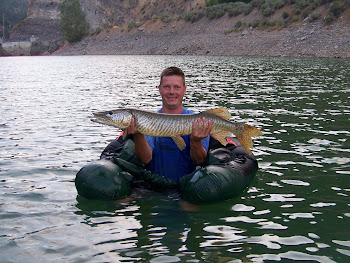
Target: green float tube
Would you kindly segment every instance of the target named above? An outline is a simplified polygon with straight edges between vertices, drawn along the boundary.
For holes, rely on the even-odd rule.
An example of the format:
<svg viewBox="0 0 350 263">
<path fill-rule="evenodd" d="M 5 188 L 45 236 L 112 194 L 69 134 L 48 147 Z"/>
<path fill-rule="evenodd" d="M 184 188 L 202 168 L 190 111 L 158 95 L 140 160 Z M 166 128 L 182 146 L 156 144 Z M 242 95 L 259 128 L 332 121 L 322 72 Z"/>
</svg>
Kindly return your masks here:
<svg viewBox="0 0 350 263">
<path fill-rule="evenodd" d="M 99 161 L 93 162 L 83 167 L 76 175 L 75 184 L 79 195 L 88 199 L 115 200 L 130 196 L 133 187 L 140 183 L 155 191 L 162 191 L 170 189 L 178 189 L 183 200 L 191 203 L 200 204 L 205 204 L 223 201 L 239 196 L 244 192 L 252 181 L 258 169 L 258 164 L 256 158 L 252 155 L 248 154 L 235 138 L 228 138 L 229 145 L 223 146 L 215 139 L 211 138 L 207 159 L 203 165 L 199 167 L 193 172 L 182 177 L 179 182 L 174 181 L 151 172 L 143 165 L 134 152 L 134 145 L 132 136 L 124 139 L 120 138 L 109 144 L 102 153 Z"/>
</svg>

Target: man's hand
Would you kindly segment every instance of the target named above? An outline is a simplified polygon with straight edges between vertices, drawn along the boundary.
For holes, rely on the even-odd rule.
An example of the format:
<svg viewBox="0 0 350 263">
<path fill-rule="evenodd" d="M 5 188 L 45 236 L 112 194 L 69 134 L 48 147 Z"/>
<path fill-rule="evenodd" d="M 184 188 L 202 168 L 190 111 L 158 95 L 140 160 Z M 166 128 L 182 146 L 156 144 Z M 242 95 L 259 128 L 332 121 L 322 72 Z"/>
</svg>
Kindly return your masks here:
<svg viewBox="0 0 350 263">
<path fill-rule="evenodd" d="M 134 134 L 132 135 L 139 133 L 136 129 L 135 126 L 135 121 L 133 117 L 131 120 L 130 126 L 127 128 L 126 132 L 127 130 L 127 134 Z"/>
<path fill-rule="evenodd" d="M 212 123 L 210 120 L 206 121 L 207 120 L 203 117 L 202 119 L 198 118 L 198 119 L 194 121 L 192 128 L 192 133 L 190 137 L 190 152 L 191 158 L 196 164 L 200 164 L 204 161 L 207 154 L 206 150 L 204 149 L 202 145 L 201 140 L 209 136 L 210 133 L 212 128 Z"/>
<path fill-rule="evenodd" d="M 198 119 L 194 121 L 192 128 L 191 140 L 196 141 L 200 141 L 205 138 L 208 137 L 211 131 L 212 127 L 212 122 L 209 120 L 207 121 L 204 116 L 202 119 L 198 118 Z"/>
</svg>

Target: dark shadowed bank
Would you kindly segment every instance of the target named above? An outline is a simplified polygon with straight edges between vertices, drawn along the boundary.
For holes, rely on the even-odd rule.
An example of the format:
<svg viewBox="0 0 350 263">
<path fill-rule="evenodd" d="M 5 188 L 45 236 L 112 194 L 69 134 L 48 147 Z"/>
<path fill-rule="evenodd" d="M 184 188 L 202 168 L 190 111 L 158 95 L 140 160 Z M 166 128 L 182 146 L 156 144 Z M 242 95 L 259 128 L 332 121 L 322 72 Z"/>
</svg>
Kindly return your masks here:
<svg viewBox="0 0 350 263">
<path fill-rule="evenodd" d="M 159 21 L 151 21 L 138 28 L 128 29 L 128 27 L 115 27 L 97 34 L 85 37 L 81 42 L 70 44 L 56 52 L 55 55 L 156 55 L 224 55 L 247 56 L 280 56 L 303 57 L 325 57 L 350 58 L 350 22 L 345 19 L 340 19 L 328 26 L 322 21 L 300 23 L 286 28 L 259 30 L 261 29 L 245 28 L 241 30 L 235 30 L 235 21 L 224 17 L 216 20 L 202 19 L 196 23 L 192 23 L 179 20 L 166 23 Z"/>
</svg>

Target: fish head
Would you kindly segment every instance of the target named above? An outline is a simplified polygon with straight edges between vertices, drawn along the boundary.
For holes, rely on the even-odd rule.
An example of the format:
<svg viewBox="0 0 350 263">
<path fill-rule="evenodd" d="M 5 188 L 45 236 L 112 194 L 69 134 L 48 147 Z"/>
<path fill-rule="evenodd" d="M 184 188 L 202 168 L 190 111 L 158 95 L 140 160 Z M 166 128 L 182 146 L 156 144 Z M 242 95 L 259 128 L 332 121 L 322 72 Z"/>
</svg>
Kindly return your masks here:
<svg viewBox="0 0 350 263">
<path fill-rule="evenodd" d="M 124 129 L 130 126 L 132 115 L 130 112 L 124 109 L 119 109 L 117 110 L 105 111 L 93 113 L 94 117 L 95 118 L 91 119 L 92 121 L 103 124 L 115 127 L 122 129 Z"/>
</svg>

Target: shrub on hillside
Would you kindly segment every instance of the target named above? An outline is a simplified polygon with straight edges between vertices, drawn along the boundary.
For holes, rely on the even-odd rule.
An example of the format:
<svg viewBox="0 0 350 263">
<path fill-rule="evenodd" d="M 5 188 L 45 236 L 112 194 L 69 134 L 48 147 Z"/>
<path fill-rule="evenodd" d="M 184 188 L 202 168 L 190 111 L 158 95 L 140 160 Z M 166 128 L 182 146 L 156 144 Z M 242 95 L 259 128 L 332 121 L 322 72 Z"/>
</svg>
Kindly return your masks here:
<svg viewBox="0 0 350 263">
<path fill-rule="evenodd" d="M 261 8 L 259 7 L 265 3 L 265 0 L 253 0 L 249 3 L 254 7 Z"/>
<path fill-rule="evenodd" d="M 217 5 L 219 4 L 219 1 L 217 0 L 207 0 L 206 3 L 206 5 L 207 7 Z"/>
<path fill-rule="evenodd" d="M 223 5 L 217 5 L 211 6 L 206 8 L 206 16 L 210 19 L 219 18 L 225 14 L 226 13 L 226 9 L 227 5 L 225 4 L 221 4 Z"/>
<path fill-rule="evenodd" d="M 251 4 L 248 4 L 245 9 L 243 13 L 245 15 L 249 15 L 254 8 Z"/>
<path fill-rule="evenodd" d="M 193 23 L 201 19 L 204 15 L 205 14 L 201 11 L 195 11 L 193 12 L 188 11 L 184 12 L 181 16 L 181 18 L 185 20 L 186 21 L 191 21 Z"/>
<path fill-rule="evenodd" d="M 325 18 L 324 20 L 327 25 L 331 24 L 335 19 L 334 15 L 332 14 L 328 14 Z"/>
<path fill-rule="evenodd" d="M 312 12 L 312 8 L 310 7 L 306 7 L 301 13 L 301 15 L 304 19 L 308 17 L 311 13 Z"/>
<path fill-rule="evenodd" d="M 321 17 L 321 14 L 317 12 L 313 13 L 309 16 L 309 22 L 313 22 L 317 20 Z"/>
<path fill-rule="evenodd" d="M 271 16 L 274 12 L 274 11 L 269 4 L 268 5 L 267 3 L 263 5 L 261 11 L 264 17 L 266 17 Z"/>
<path fill-rule="evenodd" d="M 282 13 L 282 18 L 285 19 L 287 19 L 289 17 L 289 13 L 285 11 Z"/>
<path fill-rule="evenodd" d="M 343 1 L 336 1 L 332 3 L 331 3 L 329 8 L 329 12 L 335 16 L 335 17 L 339 17 L 343 12 L 345 9 L 345 2 Z"/>
<path fill-rule="evenodd" d="M 227 11 L 229 16 L 232 17 L 237 16 L 243 13 L 245 13 L 248 8 L 249 5 L 245 3 L 241 2 L 236 2 L 234 3 L 230 3 L 228 6 L 228 11 Z"/>
<path fill-rule="evenodd" d="M 172 19 L 170 15 L 168 14 L 163 14 L 160 18 L 162 22 L 167 23 L 169 23 Z"/>
<path fill-rule="evenodd" d="M 248 3 L 252 0 L 206 0 L 206 6 L 211 6 L 221 4 L 229 3 L 238 2 Z"/>
<path fill-rule="evenodd" d="M 253 21 L 248 23 L 248 26 L 254 28 L 256 28 L 260 26 L 260 21 L 261 20 L 257 19 Z"/>
<path fill-rule="evenodd" d="M 238 20 L 235 25 L 235 28 L 239 28 L 243 26 L 243 22 L 240 20 Z"/>
<path fill-rule="evenodd" d="M 130 30 L 136 27 L 137 27 L 137 23 L 134 21 L 133 21 L 129 23 L 128 26 L 128 30 Z"/>
<path fill-rule="evenodd" d="M 276 26 L 277 23 L 276 20 L 270 20 L 266 18 L 263 18 L 261 22 L 261 26 L 266 27 L 272 27 Z"/>
<path fill-rule="evenodd" d="M 286 5 L 286 1 L 280 0 L 252 0 L 250 3 L 250 5 L 259 9 L 262 13 L 264 17 L 267 17 L 272 15 L 276 12 L 275 11 L 285 6 Z"/>
</svg>

